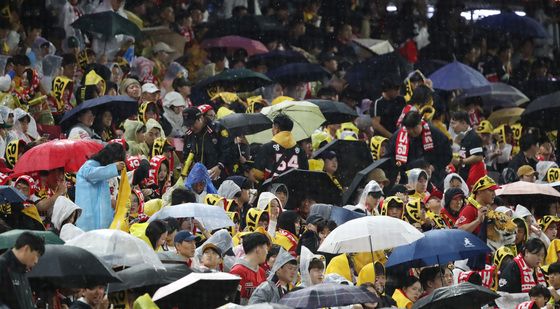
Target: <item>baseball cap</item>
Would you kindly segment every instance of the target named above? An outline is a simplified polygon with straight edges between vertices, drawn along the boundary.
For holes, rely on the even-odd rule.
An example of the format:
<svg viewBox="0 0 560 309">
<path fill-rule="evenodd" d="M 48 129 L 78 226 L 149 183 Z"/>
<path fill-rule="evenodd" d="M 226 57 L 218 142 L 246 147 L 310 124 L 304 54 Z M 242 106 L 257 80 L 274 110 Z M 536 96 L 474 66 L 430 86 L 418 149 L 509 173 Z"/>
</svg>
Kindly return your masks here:
<svg viewBox="0 0 560 309">
<path fill-rule="evenodd" d="M 474 185 L 472 189 L 473 194 L 474 193 L 485 190 L 489 189 L 494 191 L 500 188 L 495 182 L 493 179 L 486 175 L 486 176 L 481 177 Z"/>
<path fill-rule="evenodd" d="M 161 90 L 154 84 L 152 83 L 145 83 L 141 88 L 143 93 L 146 92 L 150 93 L 152 94 L 157 92 Z"/>
<path fill-rule="evenodd" d="M 193 126 L 195 122 L 202 114 L 198 108 L 194 107 L 188 107 L 190 108 L 186 108 L 183 112 L 184 125 L 188 127 L 189 127 Z"/>
<path fill-rule="evenodd" d="M 202 250 L 203 254 L 206 250 L 210 249 L 214 251 L 221 257 L 223 257 L 223 255 L 222 251 L 219 247 L 212 243 L 208 242 L 207 242 L 203 245 Z"/>
<path fill-rule="evenodd" d="M 200 113 L 206 114 L 208 111 L 213 110 L 212 106 L 208 104 L 202 104 L 204 105 L 199 105 L 197 108 L 202 112 Z"/>
<path fill-rule="evenodd" d="M 177 233 L 174 238 L 174 243 L 181 243 L 185 241 L 193 241 L 197 238 L 193 235 L 188 231 L 187 231 L 184 230 Z"/>
<path fill-rule="evenodd" d="M 529 165 L 524 165 L 518 168 L 517 173 L 518 177 L 534 175 L 537 176 L 538 173 Z"/>
<path fill-rule="evenodd" d="M 167 44 L 163 42 L 159 42 L 153 46 L 152 51 L 154 53 L 160 52 L 162 51 L 168 53 L 172 53 L 176 51 L 173 49 Z"/>
</svg>

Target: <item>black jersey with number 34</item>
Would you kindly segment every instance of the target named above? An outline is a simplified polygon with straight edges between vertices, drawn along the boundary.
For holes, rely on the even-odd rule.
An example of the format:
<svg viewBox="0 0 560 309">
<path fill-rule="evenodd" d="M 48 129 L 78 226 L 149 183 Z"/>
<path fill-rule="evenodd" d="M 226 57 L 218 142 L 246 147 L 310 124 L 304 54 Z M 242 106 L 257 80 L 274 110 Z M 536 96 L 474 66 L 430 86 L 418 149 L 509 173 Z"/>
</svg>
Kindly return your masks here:
<svg viewBox="0 0 560 309">
<path fill-rule="evenodd" d="M 273 177 L 292 169 L 308 169 L 308 164 L 307 157 L 304 150 L 297 145 L 291 148 L 285 148 L 273 141 L 263 145 L 255 160 L 255 168 L 264 172 L 265 179 Z"/>
</svg>

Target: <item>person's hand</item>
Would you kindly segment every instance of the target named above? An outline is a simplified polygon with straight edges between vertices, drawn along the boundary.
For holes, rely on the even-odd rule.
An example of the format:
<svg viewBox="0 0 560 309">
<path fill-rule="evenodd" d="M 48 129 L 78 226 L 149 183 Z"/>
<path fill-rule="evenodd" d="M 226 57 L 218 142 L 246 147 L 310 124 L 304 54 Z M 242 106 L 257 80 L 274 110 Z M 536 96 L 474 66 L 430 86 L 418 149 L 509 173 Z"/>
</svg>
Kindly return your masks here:
<svg viewBox="0 0 560 309">
<path fill-rule="evenodd" d="M 105 309 L 109 308 L 110 302 L 109 304 L 108 296 L 109 295 L 105 294 L 102 301 L 101 301 L 97 307 L 99 309 Z"/>
<path fill-rule="evenodd" d="M 219 166 L 217 165 L 215 166 L 209 170 L 209 175 L 212 180 L 214 180 L 218 179 L 221 174 L 221 170 Z"/>
<path fill-rule="evenodd" d="M 486 214 L 487 214 L 488 208 L 486 206 L 482 206 L 482 207 L 478 209 L 478 215 L 477 219 L 481 224 L 485 218 Z"/>
<path fill-rule="evenodd" d="M 204 232 L 206 230 L 202 223 L 196 219 L 193 219 L 193 223 L 197 229 L 201 231 L 202 232 Z"/>
<path fill-rule="evenodd" d="M 126 168 L 126 164 L 122 161 L 119 161 L 115 163 L 118 171 L 120 172 L 121 171 L 125 168 Z"/>
<path fill-rule="evenodd" d="M 151 196 L 153 194 L 153 190 L 148 188 L 144 188 L 146 189 L 142 189 L 141 191 L 144 196 Z"/>
</svg>

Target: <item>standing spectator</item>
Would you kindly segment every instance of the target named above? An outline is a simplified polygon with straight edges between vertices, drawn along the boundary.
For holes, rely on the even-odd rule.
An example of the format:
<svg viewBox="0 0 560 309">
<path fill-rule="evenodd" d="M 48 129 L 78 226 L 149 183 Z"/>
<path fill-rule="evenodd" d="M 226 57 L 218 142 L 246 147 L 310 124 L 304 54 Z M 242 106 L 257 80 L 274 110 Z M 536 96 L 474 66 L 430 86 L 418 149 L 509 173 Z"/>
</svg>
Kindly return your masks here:
<svg viewBox="0 0 560 309">
<path fill-rule="evenodd" d="M 36 265 L 40 257 L 44 254 L 45 248 L 44 239 L 43 239 L 28 232 L 24 232 L 17 238 L 14 248 L 10 249 L 0 256 L 0 288 L 2 292 L 0 295 L 0 305 L 4 305 L 10 308 L 30 309 L 34 308 L 32 291 L 25 273 L 30 269 Z"/>
<path fill-rule="evenodd" d="M 383 80 L 381 85 L 382 93 L 381 97 L 377 99 L 371 107 L 369 112 L 372 119 L 372 125 L 375 131 L 375 135 L 379 135 L 390 138 L 397 129 L 396 123 L 403 109 L 407 105 L 403 97 L 399 95 L 399 84 L 388 78 Z"/>
<path fill-rule="evenodd" d="M 538 142 L 534 135 L 530 134 L 524 134 L 520 139 L 520 152 L 512 158 L 507 167 L 511 169 L 515 172 L 523 165 L 528 165 L 535 169 L 537 164 L 536 157 L 538 150 Z"/>
<path fill-rule="evenodd" d="M 460 176 L 466 180 L 468 186 L 471 187 L 478 179 L 487 174 L 484 162 L 484 152 L 481 138 L 476 131 L 471 128 L 469 117 L 466 111 L 459 111 L 452 114 L 450 125 L 455 134 L 461 134 L 464 136 L 460 142 L 460 146 L 459 157 L 452 160 L 453 165 L 457 166 Z"/>
</svg>

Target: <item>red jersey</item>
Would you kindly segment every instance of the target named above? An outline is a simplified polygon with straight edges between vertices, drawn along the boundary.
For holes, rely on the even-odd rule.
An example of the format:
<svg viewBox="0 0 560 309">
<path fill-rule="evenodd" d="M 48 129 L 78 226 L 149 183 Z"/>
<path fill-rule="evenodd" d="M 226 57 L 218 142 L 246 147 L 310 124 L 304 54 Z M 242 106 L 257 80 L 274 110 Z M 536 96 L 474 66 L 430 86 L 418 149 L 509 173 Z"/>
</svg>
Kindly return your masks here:
<svg viewBox="0 0 560 309">
<path fill-rule="evenodd" d="M 462 209 L 456 222 L 455 221 L 455 226 L 459 227 L 463 225 L 468 224 L 476 220 L 478 216 L 478 210 L 476 207 L 469 203 Z M 478 234 L 480 230 L 480 224 L 473 232 L 473 234 L 478 235 Z"/>
<path fill-rule="evenodd" d="M 254 271 L 250 268 L 242 264 L 235 264 L 229 272 L 242 278 L 239 283 L 239 288 L 240 294 L 241 304 L 246 304 L 251 296 L 253 292 L 262 282 L 266 281 L 266 274 L 264 269 L 258 266 L 258 271 Z"/>
</svg>

